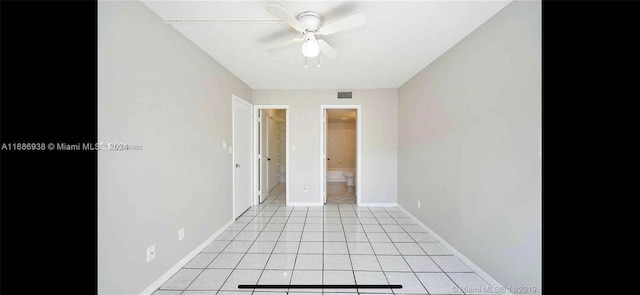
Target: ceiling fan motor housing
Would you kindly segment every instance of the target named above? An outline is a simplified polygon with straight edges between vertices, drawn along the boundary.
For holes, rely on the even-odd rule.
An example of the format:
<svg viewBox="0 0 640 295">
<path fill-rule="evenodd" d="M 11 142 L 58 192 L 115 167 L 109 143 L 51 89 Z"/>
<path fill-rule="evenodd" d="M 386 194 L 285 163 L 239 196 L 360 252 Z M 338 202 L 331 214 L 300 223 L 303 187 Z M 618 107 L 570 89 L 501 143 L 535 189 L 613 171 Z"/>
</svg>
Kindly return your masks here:
<svg viewBox="0 0 640 295">
<path fill-rule="evenodd" d="M 298 21 L 304 25 L 307 32 L 311 31 L 313 32 L 317 32 L 322 22 L 322 20 L 321 16 L 317 13 L 309 11 L 307 11 L 300 13 L 297 17 Z"/>
</svg>

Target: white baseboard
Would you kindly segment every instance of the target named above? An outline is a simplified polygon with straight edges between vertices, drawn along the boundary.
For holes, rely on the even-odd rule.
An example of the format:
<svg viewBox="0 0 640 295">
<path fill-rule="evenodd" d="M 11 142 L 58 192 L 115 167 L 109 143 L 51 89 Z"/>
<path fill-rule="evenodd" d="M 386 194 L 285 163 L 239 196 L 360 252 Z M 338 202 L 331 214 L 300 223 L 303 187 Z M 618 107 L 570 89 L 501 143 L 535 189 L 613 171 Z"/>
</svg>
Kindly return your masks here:
<svg viewBox="0 0 640 295">
<path fill-rule="evenodd" d="M 404 208 L 398 204 L 398 207 L 431 235 L 439 241 L 442 245 L 453 253 L 458 258 L 464 263 L 468 266 L 477 274 L 488 283 L 494 287 L 498 290 L 505 290 L 502 285 L 493 278 L 465 256 L 448 243 L 443 239 L 436 233 L 412 214 Z M 512 293 L 507 291 L 502 295 L 513 295 Z"/>
<path fill-rule="evenodd" d="M 198 254 L 216 238 L 223 232 L 235 221 L 232 219 L 221 228 L 213 234 L 206 240 L 189 253 L 177 263 L 161 276 L 141 292 L 140 295 L 150 295 L 165 283 L 169 279 Z"/>
<path fill-rule="evenodd" d="M 360 203 L 359 206 L 372 207 L 395 207 L 399 205 L 396 203 Z"/>
<path fill-rule="evenodd" d="M 321 206 L 325 205 L 321 202 L 290 202 L 286 203 L 286 206 Z"/>
</svg>

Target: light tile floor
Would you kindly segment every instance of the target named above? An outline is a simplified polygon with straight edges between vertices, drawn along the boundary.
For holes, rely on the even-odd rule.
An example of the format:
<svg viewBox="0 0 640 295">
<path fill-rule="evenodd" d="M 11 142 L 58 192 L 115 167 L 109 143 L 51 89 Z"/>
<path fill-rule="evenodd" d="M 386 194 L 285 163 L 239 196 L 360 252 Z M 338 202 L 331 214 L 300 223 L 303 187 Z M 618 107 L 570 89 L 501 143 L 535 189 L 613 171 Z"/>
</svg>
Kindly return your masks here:
<svg viewBox="0 0 640 295">
<path fill-rule="evenodd" d="M 327 204 L 336 204 L 340 205 L 345 204 L 356 204 L 355 186 L 347 186 L 345 182 L 327 182 Z"/>
<path fill-rule="evenodd" d="M 269 192 L 269 194 L 262 203 L 263 204 L 282 204 L 282 205 L 286 204 L 286 194 L 285 192 L 286 186 L 284 182 L 281 182 L 274 188 Z"/>
<path fill-rule="evenodd" d="M 284 194 L 280 191 L 257 206 L 251 207 L 214 241 L 158 289 L 153 295 L 237 294 L 241 295 L 296 294 L 474 294 L 460 292 L 465 288 L 479 290 L 484 286 L 490 287 L 486 282 L 399 209 L 394 207 L 360 207 L 353 205 L 326 205 L 322 207 L 288 207 L 284 205 Z M 305 289 L 257 290 L 237 289 L 238 284 L 403 284 L 403 289 Z"/>
<path fill-rule="evenodd" d="M 347 186 L 345 182 L 327 182 L 327 204 L 343 205 L 344 204 L 356 204 L 355 186 Z M 264 200 L 262 204 L 286 204 L 285 193 L 285 184 L 286 183 L 282 182 L 269 192 L 269 196 Z"/>
</svg>

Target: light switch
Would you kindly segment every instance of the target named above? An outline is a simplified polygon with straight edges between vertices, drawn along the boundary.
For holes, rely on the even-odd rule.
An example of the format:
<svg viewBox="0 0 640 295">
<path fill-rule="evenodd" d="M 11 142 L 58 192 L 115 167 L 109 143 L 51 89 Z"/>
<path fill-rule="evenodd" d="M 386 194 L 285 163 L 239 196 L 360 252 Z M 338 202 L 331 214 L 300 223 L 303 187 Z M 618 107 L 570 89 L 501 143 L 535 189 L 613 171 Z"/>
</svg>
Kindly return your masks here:
<svg viewBox="0 0 640 295">
<path fill-rule="evenodd" d="M 227 148 L 227 142 L 225 141 L 223 141 L 222 145 L 224 150 L 225 149 Z"/>
</svg>

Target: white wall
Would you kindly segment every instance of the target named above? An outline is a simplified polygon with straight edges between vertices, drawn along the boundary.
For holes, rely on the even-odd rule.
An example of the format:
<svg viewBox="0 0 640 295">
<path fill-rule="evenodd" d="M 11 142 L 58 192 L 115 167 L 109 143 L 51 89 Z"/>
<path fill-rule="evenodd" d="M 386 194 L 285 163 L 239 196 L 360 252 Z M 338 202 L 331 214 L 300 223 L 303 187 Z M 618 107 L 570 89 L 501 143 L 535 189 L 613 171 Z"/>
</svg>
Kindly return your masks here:
<svg viewBox="0 0 640 295">
<path fill-rule="evenodd" d="M 290 146 L 296 146 L 296 151 L 290 150 L 289 193 L 290 202 L 310 202 L 321 203 L 322 198 L 320 194 L 320 115 L 320 104 L 347 104 L 362 105 L 362 182 L 361 203 L 397 203 L 397 134 L 398 130 L 397 103 L 397 89 L 377 89 L 375 90 L 353 90 L 354 99 L 348 100 L 338 100 L 336 90 L 254 90 L 253 100 L 255 104 L 282 104 L 290 106 Z M 308 192 L 303 191 L 304 184 L 308 186 Z"/>
<path fill-rule="evenodd" d="M 504 286 L 535 286 L 541 291 L 541 159 L 539 155 L 541 122 L 541 3 L 532 1 L 517 1 L 511 3 L 476 30 L 399 88 L 399 203 Z M 422 208 L 417 210 L 416 201 L 421 200 Z"/>
<path fill-rule="evenodd" d="M 98 294 L 135 294 L 141 291 L 232 218 L 231 156 L 222 147 L 222 140 L 231 141 L 231 98 L 233 93 L 250 101 L 252 90 L 137 0 L 98 3 L 98 140 L 143 145 L 143 150 L 122 152 L 98 152 Z M 146 264 L 146 247 L 156 244 L 156 259 Z M 178 242 L 177 231 L 185 227 L 185 240 Z"/>
</svg>

